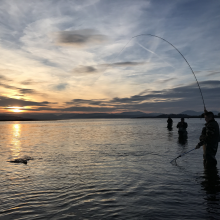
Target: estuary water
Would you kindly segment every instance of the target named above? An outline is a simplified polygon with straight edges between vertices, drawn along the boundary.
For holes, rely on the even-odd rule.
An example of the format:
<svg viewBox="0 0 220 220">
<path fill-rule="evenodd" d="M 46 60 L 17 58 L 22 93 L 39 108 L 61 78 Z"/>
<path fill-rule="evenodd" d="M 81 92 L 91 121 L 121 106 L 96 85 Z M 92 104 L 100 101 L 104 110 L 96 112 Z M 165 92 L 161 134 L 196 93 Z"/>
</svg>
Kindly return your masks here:
<svg viewBox="0 0 220 220">
<path fill-rule="evenodd" d="M 208 173 L 204 170 L 202 160 L 202 149 L 195 150 L 177 160 L 176 165 L 169 162 L 182 153 L 196 147 L 205 119 L 186 119 L 188 126 L 188 141 L 179 141 L 176 125 L 179 119 L 174 119 L 174 127 L 172 131 L 166 129 L 166 119 L 78 119 L 76 120 L 25 122 L 0 122 L 0 219 L 77 219 L 219 219 L 220 213 L 220 180 L 218 172 Z M 27 156 L 34 158 L 26 164 L 9 163 L 10 160 Z M 220 154 L 218 151 L 217 155 L 219 171 L 220 165 Z"/>
</svg>

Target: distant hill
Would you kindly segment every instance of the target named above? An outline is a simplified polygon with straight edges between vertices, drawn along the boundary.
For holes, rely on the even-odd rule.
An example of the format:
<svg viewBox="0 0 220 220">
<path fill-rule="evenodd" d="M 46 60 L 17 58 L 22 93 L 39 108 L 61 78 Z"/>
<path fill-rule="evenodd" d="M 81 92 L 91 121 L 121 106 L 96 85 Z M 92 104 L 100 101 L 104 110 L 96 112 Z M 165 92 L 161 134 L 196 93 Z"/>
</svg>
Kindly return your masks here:
<svg viewBox="0 0 220 220">
<path fill-rule="evenodd" d="M 199 112 L 198 112 L 191 110 L 188 110 L 184 111 L 178 114 L 183 114 L 191 116 L 199 116 L 204 113 L 203 111 Z M 218 115 L 219 112 L 217 111 L 211 111 L 215 114 L 213 115 Z"/>
<path fill-rule="evenodd" d="M 47 120 L 57 120 L 78 119 L 109 118 L 161 118 L 166 118 L 169 116 L 173 118 L 179 118 L 183 117 L 187 118 L 192 117 L 200 117 L 200 115 L 204 112 L 198 112 L 190 110 L 186 110 L 188 111 L 181 112 L 180 114 L 173 114 L 153 113 L 145 113 L 140 111 L 132 112 L 125 112 L 112 114 L 104 113 L 100 113 L 80 114 L 73 113 L 61 114 L 41 113 L 37 114 L 35 113 L 5 114 L 1 114 L 0 117 L 0 121 L 18 121 Z M 218 111 L 213 111 L 214 115 L 218 115 Z"/>
<path fill-rule="evenodd" d="M 18 116 L 16 116 L 8 114 L 1 114 L 0 117 L 0 121 L 30 121 L 34 119 L 31 118 L 26 118 Z"/>
<path fill-rule="evenodd" d="M 128 118 L 147 117 L 154 117 L 159 115 L 162 113 L 150 113 L 148 114 L 138 111 L 134 112 L 125 112 L 112 114 L 104 113 L 99 113 L 81 114 L 72 113 L 62 114 L 58 114 L 60 115 L 54 114 L 22 114 L 22 117 L 29 118 L 34 118 L 38 120 L 59 120 L 70 119 L 74 119 L 81 118 L 79 119 L 96 118 Z"/>
<path fill-rule="evenodd" d="M 184 111 L 178 114 L 183 114 L 193 116 L 199 116 L 205 112 L 200 111 L 202 112 L 198 112 L 191 110 L 187 110 L 185 111 Z"/>
<path fill-rule="evenodd" d="M 197 116 L 193 115 L 195 116 L 191 116 L 184 114 L 162 114 L 156 117 L 157 118 L 169 118 L 167 117 L 176 118 L 198 118 L 201 116 Z"/>
<path fill-rule="evenodd" d="M 125 112 L 112 114 L 104 113 L 100 113 L 80 114 L 73 113 L 61 114 L 51 114 L 47 113 L 45 114 L 41 113 L 37 114 L 23 113 L 18 115 L 16 114 L 5 114 L 0 115 L 0 121 L 13 121 L 36 120 L 60 120 L 71 119 L 75 119 L 79 118 L 80 119 L 99 118 L 129 118 L 148 117 L 155 117 L 163 113 L 150 113 L 148 114 L 138 111 L 134 112 Z"/>
</svg>

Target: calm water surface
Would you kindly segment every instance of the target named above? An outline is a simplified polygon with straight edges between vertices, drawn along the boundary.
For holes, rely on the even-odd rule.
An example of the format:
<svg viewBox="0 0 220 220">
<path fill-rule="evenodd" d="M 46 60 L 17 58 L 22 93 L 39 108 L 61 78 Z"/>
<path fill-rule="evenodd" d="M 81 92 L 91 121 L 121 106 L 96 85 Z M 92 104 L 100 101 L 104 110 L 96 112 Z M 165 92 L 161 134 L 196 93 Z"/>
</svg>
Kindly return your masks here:
<svg viewBox="0 0 220 220">
<path fill-rule="evenodd" d="M 0 219 L 111 219 L 219 219 L 220 213 L 220 182 L 218 173 L 208 174 L 204 171 L 202 160 L 202 149 L 196 150 L 177 160 L 177 164 L 171 164 L 170 161 L 181 153 L 195 147 L 204 123 L 204 119 L 187 119 L 188 127 L 188 141 L 184 143 L 178 141 L 177 129 L 174 127 L 173 131 L 168 131 L 166 127 L 166 119 L 93 119 L 85 120 L 49 121 L 37 122 L 0 122 Z M 6 162 L 14 158 L 26 156 L 34 157 L 26 164 L 17 164 Z M 220 157 L 218 151 L 217 155 L 218 163 L 218 170 L 220 167 Z M 180 120 L 174 119 L 174 126 Z"/>
</svg>

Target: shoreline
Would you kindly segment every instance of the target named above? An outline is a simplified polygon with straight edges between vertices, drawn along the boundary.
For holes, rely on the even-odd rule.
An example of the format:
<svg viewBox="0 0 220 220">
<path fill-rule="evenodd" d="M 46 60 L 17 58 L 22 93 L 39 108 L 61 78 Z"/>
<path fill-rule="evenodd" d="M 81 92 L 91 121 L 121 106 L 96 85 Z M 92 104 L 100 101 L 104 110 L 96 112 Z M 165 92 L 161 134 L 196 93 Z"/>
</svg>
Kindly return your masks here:
<svg viewBox="0 0 220 220">
<path fill-rule="evenodd" d="M 92 117 L 87 118 L 85 117 L 72 118 L 62 119 L 19 119 L 21 120 L 17 119 L 15 120 L 11 119 L 7 120 L 8 119 L 4 120 L 0 119 L 0 122 L 15 121 L 59 121 L 63 120 L 84 119 L 166 119 L 169 117 L 162 116 L 164 117 L 161 116 L 157 117 L 96 117 L 92 118 Z M 188 119 L 192 118 L 196 118 L 201 119 L 203 118 L 199 116 L 184 116 L 184 118 Z M 183 117 L 183 116 L 173 116 L 175 117 L 170 117 L 174 119 L 179 119 Z M 214 117 L 216 118 L 220 118 L 219 116 Z"/>
</svg>

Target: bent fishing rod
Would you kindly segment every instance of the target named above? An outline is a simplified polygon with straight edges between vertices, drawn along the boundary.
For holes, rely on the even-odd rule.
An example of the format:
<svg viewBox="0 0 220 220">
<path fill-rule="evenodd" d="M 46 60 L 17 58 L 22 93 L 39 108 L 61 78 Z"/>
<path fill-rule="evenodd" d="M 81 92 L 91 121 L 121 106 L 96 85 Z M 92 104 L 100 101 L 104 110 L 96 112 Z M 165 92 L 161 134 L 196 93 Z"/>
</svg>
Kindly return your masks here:
<svg viewBox="0 0 220 220">
<path fill-rule="evenodd" d="M 173 48 L 177 50 L 177 51 L 183 58 L 188 65 L 191 71 L 194 76 L 198 86 L 200 92 L 204 107 L 204 110 L 206 110 L 206 108 L 203 95 L 199 83 L 195 74 L 192 68 L 187 60 L 181 52 L 171 43 L 165 39 L 161 37 L 151 34 L 140 34 L 135 36 L 134 36 L 128 41 L 120 52 L 119 55 L 120 55 L 127 46 L 133 39 L 138 37 L 141 36 L 149 36 L 156 37 L 166 42 L 172 46 Z M 171 161 L 171 164 L 174 160 L 175 161 L 179 158 L 189 153 L 190 152 L 195 150 L 197 148 L 194 148 L 190 150 L 181 154 Z"/>
<path fill-rule="evenodd" d="M 127 46 L 130 42 L 132 40 L 135 38 L 139 37 L 140 36 L 149 36 L 156 37 L 166 42 L 172 46 L 172 47 L 178 51 L 178 52 L 183 58 L 188 65 L 195 78 L 196 81 L 200 92 L 204 107 L 204 111 L 206 108 L 203 96 L 202 91 L 200 87 L 199 83 L 195 74 L 192 68 L 189 63 L 183 55 L 175 46 L 165 39 L 161 37 L 151 34 L 138 34 L 140 35 L 133 36 L 126 44 L 120 52 L 119 54 L 119 56 L 122 52 Z"/>
<path fill-rule="evenodd" d="M 171 164 L 174 160 L 176 162 L 177 159 L 187 154 L 192 151 L 197 149 L 198 148 L 194 148 L 189 151 L 185 152 L 182 154 L 181 154 L 170 162 Z"/>
</svg>

